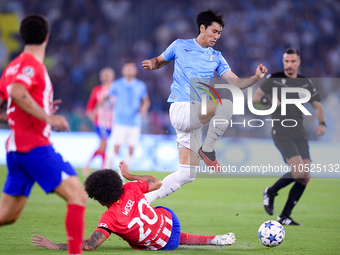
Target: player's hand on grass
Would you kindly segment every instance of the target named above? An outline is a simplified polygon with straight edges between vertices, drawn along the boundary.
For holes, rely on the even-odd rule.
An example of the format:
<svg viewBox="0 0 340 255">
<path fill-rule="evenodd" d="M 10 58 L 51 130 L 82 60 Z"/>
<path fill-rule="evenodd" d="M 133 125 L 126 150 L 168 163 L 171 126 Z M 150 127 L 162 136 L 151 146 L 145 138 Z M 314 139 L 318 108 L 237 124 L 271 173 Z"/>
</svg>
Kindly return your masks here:
<svg viewBox="0 0 340 255">
<path fill-rule="evenodd" d="M 122 161 L 119 163 L 119 167 L 121 171 L 122 176 L 127 179 L 129 179 L 128 176 L 129 178 L 130 174 L 128 167 L 124 161 Z"/>
<path fill-rule="evenodd" d="M 54 127 L 55 131 L 70 131 L 70 128 L 68 123 L 65 117 L 64 116 L 52 115 L 50 116 L 48 116 L 47 123 L 51 124 Z"/>
<path fill-rule="evenodd" d="M 255 75 L 257 78 L 262 79 L 267 72 L 268 70 L 264 65 L 260 64 L 261 65 L 258 65 L 256 70 Z"/>
<path fill-rule="evenodd" d="M 33 242 L 36 246 L 40 246 L 43 247 L 47 249 L 59 249 L 58 245 L 57 245 L 48 239 L 42 236 L 33 234 L 33 236 L 36 238 L 31 238 L 32 244 Z"/>
</svg>

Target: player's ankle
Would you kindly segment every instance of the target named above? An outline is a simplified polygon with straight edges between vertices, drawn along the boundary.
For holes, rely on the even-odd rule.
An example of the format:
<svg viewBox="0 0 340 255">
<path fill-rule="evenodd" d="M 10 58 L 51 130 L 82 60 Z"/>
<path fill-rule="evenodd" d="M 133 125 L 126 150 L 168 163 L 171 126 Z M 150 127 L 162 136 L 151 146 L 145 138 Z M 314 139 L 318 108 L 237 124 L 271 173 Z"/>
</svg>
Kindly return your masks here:
<svg viewBox="0 0 340 255">
<path fill-rule="evenodd" d="M 204 152 L 213 152 L 214 150 L 214 148 L 205 144 L 203 144 L 202 149 Z"/>
</svg>

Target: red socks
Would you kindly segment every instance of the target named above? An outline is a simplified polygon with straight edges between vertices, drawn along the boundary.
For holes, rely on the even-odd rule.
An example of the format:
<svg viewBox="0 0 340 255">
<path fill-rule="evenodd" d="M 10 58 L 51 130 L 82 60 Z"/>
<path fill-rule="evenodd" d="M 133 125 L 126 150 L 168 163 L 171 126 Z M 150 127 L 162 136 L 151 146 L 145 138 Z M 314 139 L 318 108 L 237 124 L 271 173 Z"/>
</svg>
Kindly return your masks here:
<svg viewBox="0 0 340 255">
<path fill-rule="evenodd" d="M 192 234 L 185 233 L 181 233 L 180 236 L 180 245 L 210 245 L 213 238 L 215 238 L 215 236 L 196 235 Z"/>
<path fill-rule="evenodd" d="M 103 163 L 102 168 L 104 166 L 105 160 L 106 154 L 105 156 L 105 151 L 97 151 L 99 150 L 95 151 L 91 159 L 92 159 L 98 155 L 100 155 L 102 157 L 102 161 Z"/>
<path fill-rule="evenodd" d="M 85 226 L 84 219 L 85 207 L 73 204 L 68 204 L 67 206 L 67 210 L 65 222 L 67 235 L 68 248 L 69 254 L 82 254 L 82 247 L 84 232 L 84 224 Z"/>
</svg>

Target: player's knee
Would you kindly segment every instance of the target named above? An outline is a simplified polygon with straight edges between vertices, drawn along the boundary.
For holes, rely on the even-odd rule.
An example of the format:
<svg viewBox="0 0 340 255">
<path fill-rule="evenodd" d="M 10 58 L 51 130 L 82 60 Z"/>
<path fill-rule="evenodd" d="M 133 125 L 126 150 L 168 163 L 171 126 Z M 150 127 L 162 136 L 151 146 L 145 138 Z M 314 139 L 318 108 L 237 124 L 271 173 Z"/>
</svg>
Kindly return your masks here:
<svg viewBox="0 0 340 255">
<path fill-rule="evenodd" d="M 305 186 L 307 185 L 311 178 L 310 176 L 308 177 L 308 176 L 300 179 L 297 179 L 296 181 Z"/>
<path fill-rule="evenodd" d="M 233 108 L 233 104 L 230 100 L 226 99 L 222 99 L 221 102 L 222 100 L 222 105 L 220 106 L 221 112 L 222 110 L 224 117 L 225 115 L 225 119 L 231 119 L 232 115 Z"/>
<path fill-rule="evenodd" d="M 83 187 L 79 181 L 78 179 L 70 182 L 68 184 L 63 193 L 63 195 L 66 200 L 68 204 L 76 204 L 82 206 L 86 206 L 87 200 L 87 195 Z"/>
<path fill-rule="evenodd" d="M 8 225 L 13 224 L 18 220 L 20 215 L 16 215 L 12 214 L 14 215 L 9 215 L 9 216 L 3 219 L 1 219 L 1 225 Z"/>
<path fill-rule="evenodd" d="M 78 200 L 76 204 L 80 205 L 85 207 L 87 203 L 87 195 L 83 188 L 82 188 L 77 192 L 78 194 Z"/>
<path fill-rule="evenodd" d="M 293 174 L 293 178 L 299 183 L 305 186 L 306 186 L 311 178 L 310 172 L 308 171 L 304 172 L 296 172 Z"/>
</svg>

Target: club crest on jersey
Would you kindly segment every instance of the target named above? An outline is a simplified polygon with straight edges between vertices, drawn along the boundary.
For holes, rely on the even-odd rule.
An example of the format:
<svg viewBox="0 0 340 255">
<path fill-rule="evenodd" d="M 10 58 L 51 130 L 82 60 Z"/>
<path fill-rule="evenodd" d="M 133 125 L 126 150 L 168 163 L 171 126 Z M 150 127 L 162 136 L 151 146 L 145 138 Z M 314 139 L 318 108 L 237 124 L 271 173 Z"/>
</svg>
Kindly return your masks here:
<svg viewBox="0 0 340 255">
<path fill-rule="evenodd" d="M 212 61 L 214 57 L 215 57 L 217 56 L 212 54 L 208 53 L 207 53 L 210 57 L 210 61 Z"/>
<path fill-rule="evenodd" d="M 30 66 L 26 66 L 27 67 L 24 67 L 22 72 L 24 72 L 22 73 L 29 77 L 33 77 L 35 73 L 34 68 Z"/>
</svg>

